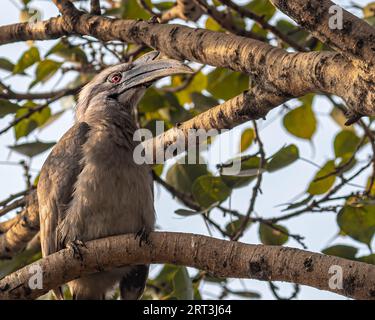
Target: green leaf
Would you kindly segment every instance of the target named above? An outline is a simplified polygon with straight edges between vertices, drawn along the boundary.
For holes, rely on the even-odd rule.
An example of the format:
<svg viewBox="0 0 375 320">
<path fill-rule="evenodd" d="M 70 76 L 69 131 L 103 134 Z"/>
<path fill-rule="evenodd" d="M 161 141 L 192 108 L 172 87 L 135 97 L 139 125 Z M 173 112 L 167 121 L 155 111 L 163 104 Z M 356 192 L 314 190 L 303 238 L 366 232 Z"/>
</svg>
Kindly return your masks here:
<svg viewBox="0 0 375 320">
<path fill-rule="evenodd" d="M 309 33 L 288 21 L 283 19 L 277 21 L 276 25 L 277 29 L 281 31 L 282 33 L 286 35 L 291 39 L 298 43 L 302 44 L 307 41 L 306 40 L 306 39 L 309 34 Z"/>
<path fill-rule="evenodd" d="M 360 138 L 352 131 L 347 130 L 343 130 L 336 135 L 334 142 L 334 147 L 335 155 L 338 159 L 338 157 L 342 157 L 348 154 L 349 154 L 350 157 L 355 151 L 359 144 L 360 140 Z"/>
<path fill-rule="evenodd" d="M 348 259 L 354 260 L 357 253 L 358 249 L 354 247 L 346 245 L 335 245 L 322 250 L 322 254 L 323 253 L 327 255 L 335 256 L 343 258 Z"/>
<path fill-rule="evenodd" d="M 182 266 L 178 266 L 173 279 L 173 284 L 174 290 L 172 294 L 173 296 L 179 300 L 193 300 L 194 294 L 194 292 L 191 279 L 190 278 L 186 267 Z"/>
<path fill-rule="evenodd" d="M 259 228 L 259 236 L 262 243 L 266 245 L 282 245 L 287 242 L 289 237 L 288 234 L 288 229 L 283 226 L 274 224 L 275 229 L 266 224 L 262 223 L 260 223 Z"/>
<path fill-rule="evenodd" d="M 194 77 L 193 79 L 184 90 L 182 90 L 176 93 L 176 95 L 180 104 L 183 105 L 186 103 L 190 103 L 192 102 L 192 98 L 191 94 L 194 92 L 200 92 L 206 88 L 207 84 L 207 76 L 202 72 L 198 72 Z M 172 77 L 172 86 L 174 87 L 179 86 L 184 84 L 186 76 L 177 75 L 177 76 Z"/>
<path fill-rule="evenodd" d="M 252 32 L 262 37 L 267 38 L 268 32 L 268 31 L 264 29 L 257 24 L 254 23 L 251 29 L 251 33 Z"/>
<path fill-rule="evenodd" d="M 230 188 L 240 188 L 247 185 L 256 178 L 259 173 L 260 173 L 265 169 L 259 168 L 260 164 L 260 157 L 252 157 L 248 158 L 244 157 L 246 159 L 244 160 L 240 158 L 233 159 L 227 162 L 226 167 L 222 169 L 221 173 L 221 177 L 225 184 Z M 240 173 L 234 172 L 238 165 L 240 165 Z M 232 164 L 236 162 L 240 162 L 240 164 Z M 229 168 L 233 165 L 233 169 Z"/>
<path fill-rule="evenodd" d="M 209 208 L 213 204 L 217 202 L 221 202 L 228 198 L 230 194 L 231 190 L 227 186 L 220 177 L 216 177 L 209 175 L 205 175 L 196 179 L 192 187 L 192 192 L 194 197 L 201 207 L 205 208 Z"/>
<path fill-rule="evenodd" d="M 0 118 L 1 118 L 11 113 L 16 113 L 20 107 L 19 106 L 19 105 L 12 103 L 5 99 L 0 99 Z"/>
<path fill-rule="evenodd" d="M 365 7 L 364 5 L 363 10 L 364 18 L 368 18 L 373 17 L 375 16 L 375 2 L 372 2 L 368 3 Z"/>
<path fill-rule="evenodd" d="M 154 164 L 152 167 L 153 171 L 156 175 L 160 177 L 162 174 L 164 169 L 164 165 L 162 164 Z"/>
<path fill-rule="evenodd" d="M 335 171 L 335 165 L 333 160 L 330 160 L 318 171 L 313 180 L 310 184 L 307 191 L 309 193 L 312 195 L 317 195 L 326 193 L 333 185 L 335 181 L 336 177 L 335 174 L 329 175 Z M 324 179 L 319 179 L 322 178 Z"/>
<path fill-rule="evenodd" d="M 46 57 L 52 54 L 56 55 L 63 58 L 68 61 L 76 63 L 85 64 L 87 63 L 87 58 L 86 54 L 82 49 L 77 46 L 75 46 L 70 43 L 65 39 L 63 39 L 55 45 L 47 52 Z"/>
<path fill-rule="evenodd" d="M 37 141 L 36 142 L 20 144 L 7 147 L 16 152 L 29 157 L 33 157 L 39 154 L 44 152 L 49 149 L 55 145 L 55 142 L 47 142 L 49 143 Z"/>
<path fill-rule="evenodd" d="M 177 215 L 184 216 L 190 216 L 195 215 L 202 214 L 202 212 L 198 211 L 189 210 L 185 209 L 178 209 L 174 211 Z"/>
<path fill-rule="evenodd" d="M 375 196 L 375 183 L 373 183 L 371 188 L 370 193 L 371 198 Z M 366 183 L 366 190 L 370 188 L 371 180 L 372 180 L 371 176 L 369 176 Z"/>
<path fill-rule="evenodd" d="M 207 275 L 204 279 L 205 281 L 213 283 L 225 283 L 227 282 L 227 278 L 223 278 L 212 276 L 214 275 L 207 274 Z"/>
<path fill-rule="evenodd" d="M 273 155 L 271 161 L 268 163 L 267 167 L 267 171 L 272 172 L 278 170 L 287 166 L 291 164 L 296 161 L 299 157 L 299 151 L 296 145 L 292 144 L 282 148 Z"/>
<path fill-rule="evenodd" d="M 244 222 L 245 221 L 245 217 L 243 216 L 244 217 L 239 217 L 239 218 L 231 222 L 226 225 L 225 229 L 228 234 L 233 235 L 237 232 Z M 246 222 L 245 230 L 252 224 L 251 219 L 248 219 L 247 224 Z"/>
<path fill-rule="evenodd" d="M 166 263 L 155 279 L 149 281 L 161 290 L 160 294 L 162 300 L 169 299 L 192 299 L 194 294 L 192 282 L 187 271 L 186 267 L 177 266 L 168 264 Z"/>
<path fill-rule="evenodd" d="M 11 72 L 12 72 L 14 68 L 14 64 L 12 62 L 5 58 L 0 58 L 0 69 L 5 70 Z"/>
<path fill-rule="evenodd" d="M 287 130 L 290 133 L 297 137 L 304 139 L 310 140 L 315 132 L 316 128 L 316 119 L 313 111 L 311 107 L 312 106 L 304 105 L 290 111 L 284 116 L 283 121 L 284 126 Z"/>
<path fill-rule="evenodd" d="M 240 144 L 240 152 L 243 152 L 249 148 L 253 142 L 255 137 L 255 132 L 253 128 L 249 128 L 247 129 L 246 129 L 242 132 Z"/>
<path fill-rule="evenodd" d="M 341 230 L 347 235 L 356 240 L 366 244 L 370 245 L 372 239 L 375 232 L 375 207 L 374 205 L 354 207 L 349 205 L 345 205 L 341 210 L 337 216 L 337 222 Z"/>
<path fill-rule="evenodd" d="M 208 17 L 205 24 L 205 29 L 211 30 L 213 31 L 220 32 L 225 31 L 213 18 L 209 17 Z"/>
<path fill-rule="evenodd" d="M 45 82 L 49 79 L 58 71 L 62 64 L 53 60 L 47 59 L 38 63 L 38 65 L 36 69 L 36 76 L 34 81 L 30 84 L 29 88 L 31 88 L 40 82 Z"/>
<path fill-rule="evenodd" d="M 174 1 L 162 1 L 164 2 L 153 3 L 153 6 L 159 10 L 161 11 L 165 11 L 173 7 L 175 3 Z"/>
<path fill-rule="evenodd" d="M 312 195 L 307 195 L 307 197 L 298 202 L 292 203 L 290 204 L 284 209 L 281 211 L 285 211 L 297 208 L 302 206 L 308 203 L 313 197 Z"/>
<path fill-rule="evenodd" d="M 269 20 L 274 14 L 276 10 L 275 8 L 269 0 L 254 0 L 245 6 L 253 12 L 263 17 L 265 18 L 263 19 Z"/>
<path fill-rule="evenodd" d="M 14 128 L 16 140 L 24 136 L 26 136 L 36 128 L 41 126 L 47 122 L 51 115 L 51 111 L 49 107 L 44 107 L 41 111 L 35 112 L 29 117 L 22 120 L 15 125 Z M 30 108 L 35 108 L 37 105 L 34 103 L 29 101 L 24 104 L 16 113 L 16 119 L 21 117 L 29 113 Z"/>
<path fill-rule="evenodd" d="M 358 257 L 357 260 L 360 261 L 370 264 L 375 264 L 375 254 L 373 254 L 366 256 Z"/>
<path fill-rule="evenodd" d="M 146 20 L 150 18 L 150 14 L 145 10 L 138 4 L 138 1 L 128 0 L 122 0 L 122 6 L 123 10 L 122 17 L 124 19 L 139 19 Z M 146 4 L 150 7 L 152 7 L 152 4 L 150 0 L 145 0 Z"/>
<path fill-rule="evenodd" d="M 219 104 L 217 100 L 217 99 L 202 94 L 198 92 L 192 92 L 190 95 L 191 98 L 194 104 L 194 108 L 197 110 L 201 111 L 205 111 Z"/>
<path fill-rule="evenodd" d="M 163 115 L 163 111 L 168 114 L 167 119 L 168 117 L 172 124 L 183 122 L 191 118 L 191 114 L 183 107 L 181 105 L 176 95 L 170 92 L 168 92 L 164 95 L 169 107 L 167 112 L 165 108 L 158 111 Z"/>
<path fill-rule="evenodd" d="M 166 177 L 166 181 L 169 185 L 173 186 L 176 190 L 189 194 L 192 192 L 192 186 L 194 181 L 199 177 L 208 173 L 206 164 L 187 164 L 175 163 L 168 171 Z M 185 163 L 188 160 L 185 158 Z"/>
<path fill-rule="evenodd" d="M 215 98 L 227 100 L 235 96 L 248 89 L 249 85 L 249 77 L 241 73 L 235 72 L 225 69 L 221 68 L 217 68 L 208 74 L 208 80 L 207 91 L 212 94 Z"/>
<path fill-rule="evenodd" d="M 160 94 L 159 91 L 154 88 L 149 88 L 146 92 L 144 96 L 141 100 L 139 104 L 139 108 L 140 112 L 153 112 L 157 110 L 166 106 L 168 102 L 166 100 L 163 95 Z"/>
<path fill-rule="evenodd" d="M 40 60 L 39 50 L 35 47 L 31 47 L 29 50 L 25 51 L 19 59 L 14 67 L 13 72 L 15 74 L 19 74 L 23 72 L 26 69 L 34 64 Z"/>
<path fill-rule="evenodd" d="M 357 164 L 357 160 L 354 158 L 352 158 L 352 154 L 348 153 L 346 153 L 341 157 L 338 165 L 336 166 L 338 167 L 342 167 L 341 172 L 346 172 L 351 170 Z"/>
<path fill-rule="evenodd" d="M 375 16 L 367 18 L 363 19 L 368 22 L 371 26 L 375 26 Z"/>
<path fill-rule="evenodd" d="M 44 129 L 46 128 L 57 120 L 63 115 L 66 110 L 62 110 L 57 112 L 56 113 L 49 116 L 48 120 L 41 125 L 38 126 L 40 130 Z"/>
</svg>

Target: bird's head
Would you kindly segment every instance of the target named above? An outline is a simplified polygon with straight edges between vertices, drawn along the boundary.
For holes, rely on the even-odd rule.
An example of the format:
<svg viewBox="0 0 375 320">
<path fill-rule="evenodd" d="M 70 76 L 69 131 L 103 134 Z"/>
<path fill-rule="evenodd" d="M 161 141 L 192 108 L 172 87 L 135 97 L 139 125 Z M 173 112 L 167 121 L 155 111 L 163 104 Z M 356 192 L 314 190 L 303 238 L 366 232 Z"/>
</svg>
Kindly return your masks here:
<svg viewBox="0 0 375 320">
<path fill-rule="evenodd" d="M 157 80 L 164 77 L 177 74 L 192 73 L 193 70 L 181 62 L 173 59 L 161 58 L 159 52 L 153 51 L 142 56 L 133 62 L 120 64 L 112 66 L 104 70 L 93 78 L 80 92 L 76 110 L 76 115 L 78 120 L 84 120 L 89 114 L 91 115 L 110 106 L 135 106 L 143 96 L 147 88 Z"/>
</svg>

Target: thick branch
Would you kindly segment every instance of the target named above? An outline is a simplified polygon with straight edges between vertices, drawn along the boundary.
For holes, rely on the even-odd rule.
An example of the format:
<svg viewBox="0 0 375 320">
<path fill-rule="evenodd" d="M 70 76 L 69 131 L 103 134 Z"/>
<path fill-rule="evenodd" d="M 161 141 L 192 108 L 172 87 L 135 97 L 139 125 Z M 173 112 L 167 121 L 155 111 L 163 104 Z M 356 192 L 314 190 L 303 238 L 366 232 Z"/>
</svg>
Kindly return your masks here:
<svg viewBox="0 0 375 320">
<path fill-rule="evenodd" d="M 189 120 L 179 124 L 151 140 L 146 140 L 143 144 L 146 151 L 146 155 L 148 163 L 155 163 L 155 160 L 162 159 L 167 159 L 175 156 L 180 152 L 185 150 L 189 147 L 194 147 L 198 141 L 195 135 L 189 134 L 191 130 L 196 130 L 203 129 L 206 133 L 213 129 L 219 132 L 223 129 L 231 129 L 236 126 L 250 120 L 254 120 L 265 117 L 270 110 L 278 106 L 288 100 L 274 92 L 262 88 L 254 87 L 247 91 L 221 104 L 208 110 Z M 175 149 L 173 153 L 166 151 L 172 144 Z"/>
<path fill-rule="evenodd" d="M 84 14 L 77 11 L 76 18 L 67 22 L 62 18 L 55 18 L 32 25 L 24 23 L 0 27 L 0 44 L 24 40 L 50 39 L 69 34 L 91 35 L 103 41 L 120 40 L 129 43 L 143 44 L 156 49 L 171 57 L 178 59 L 186 59 L 202 63 L 231 69 L 249 74 L 254 83 L 262 85 L 269 91 L 273 91 L 284 98 L 298 97 L 310 92 L 318 91 L 337 95 L 344 99 L 349 105 L 353 112 L 365 115 L 375 115 L 375 107 L 374 72 L 365 73 L 340 55 L 330 52 L 291 53 L 256 40 L 202 29 L 195 29 L 179 25 L 168 25 L 142 21 L 122 20 Z"/>
<path fill-rule="evenodd" d="M 39 221 L 37 196 L 35 191 L 32 191 L 30 195 L 26 196 L 27 205 L 25 209 L 21 212 L 19 216 L 11 220 L 11 224 L 6 225 L 10 228 L 6 232 L 0 235 L 0 259 L 9 258 L 13 256 L 17 253 L 24 249 L 27 244 L 34 236 L 39 230 Z"/>
<path fill-rule="evenodd" d="M 335 3 L 329 0 L 295 0 L 291 1 L 277 0 L 270 0 L 273 4 L 287 15 L 295 20 L 301 26 L 306 29 L 323 42 L 342 53 L 352 58 L 360 59 L 367 64 L 371 66 L 375 65 L 375 28 L 347 11 L 341 8 L 343 15 L 342 29 L 336 28 L 335 25 L 334 16 L 337 12 L 334 8 L 339 8 Z"/>
<path fill-rule="evenodd" d="M 199 235 L 176 233 L 156 232 L 149 235 L 150 244 L 139 246 L 139 240 L 132 235 L 123 235 L 96 240 L 86 243 L 87 248 L 81 247 L 82 260 L 73 257 L 72 249 L 65 249 L 25 267 L 6 277 L 0 281 L 0 299 L 30 299 L 35 298 L 64 283 L 90 273 L 107 270 L 131 264 L 166 263 L 188 266 L 206 271 L 218 277 L 241 278 L 246 278 L 270 281 L 285 281 L 312 286 L 319 289 L 326 290 L 357 299 L 375 299 L 375 266 L 368 264 L 291 248 L 275 246 L 252 245 L 222 240 Z M 343 289 L 329 288 L 331 276 L 330 269 L 333 265 L 342 270 Z M 43 288 L 31 290 L 28 283 L 31 276 L 35 274 L 37 264 L 43 272 Z"/>
</svg>

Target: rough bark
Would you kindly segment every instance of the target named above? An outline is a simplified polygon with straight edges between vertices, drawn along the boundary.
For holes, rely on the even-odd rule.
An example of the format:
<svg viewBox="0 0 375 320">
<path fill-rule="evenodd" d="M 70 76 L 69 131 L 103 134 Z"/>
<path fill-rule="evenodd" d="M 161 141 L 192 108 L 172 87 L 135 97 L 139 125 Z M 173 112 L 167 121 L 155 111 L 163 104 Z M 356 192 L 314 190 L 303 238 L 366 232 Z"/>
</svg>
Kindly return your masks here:
<svg viewBox="0 0 375 320">
<path fill-rule="evenodd" d="M 195 147 L 199 141 L 195 135 L 188 135 L 193 130 L 197 130 L 202 129 L 208 132 L 213 129 L 219 133 L 223 129 L 231 129 L 240 124 L 250 120 L 254 120 L 265 117 L 269 111 L 286 101 L 287 99 L 272 92 L 267 91 L 262 88 L 255 87 L 250 89 L 242 94 L 208 110 L 189 120 L 179 124 L 153 139 L 147 140 L 143 143 L 145 150 L 147 150 L 146 156 L 148 163 L 154 163 L 158 159 L 168 159 L 175 156 L 188 147 Z M 165 151 L 172 145 L 176 148 L 174 153 L 169 153 Z"/>
<path fill-rule="evenodd" d="M 0 235 L 0 259 L 10 258 L 25 248 L 27 244 L 34 236 L 39 230 L 39 212 L 37 199 L 36 192 L 33 191 L 27 198 L 27 205 L 23 211 L 18 216 L 11 220 L 12 223 L 8 223 L 7 225 L 9 228 L 6 232 Z"/>
<path fill-rule="evenodd" d="M 346 10 L 342 9 L 343 17 L 343 29 L 338 29 L 330 28 L 329 23 L 335 12 L 329 9 L 337 4 L 329 0 L 295 0 L 291 1 L 281 0 L 270 0 L 275 6 L 297 22 L 301 26 L 312 33 L 316 37 L 334 49 L 354 59 L 359 59 L 370 66 L 375 65 L 375 29 L 370 25 L 364 21 L 358 18 Z"/>
<path fill-rule="evenodd" d="M 59 38 L 64 35 L 90 35 L 104 41 L 120 40 L 125 42 L 143 44 L 156 49 L 171 57 L 178 59 L 185 59 L 215 66 L 227 68 L 249 74 L 253 84 L 259 86 L 278 95 L 289 99 L 301 96 L 311 92 L 322 92 L 337 95 L 345 100 L 353 112 L 363 115 L 375 115 L 375 74 L 373 70 L 365 70 L 357 68 L 356 64 L 337 53 L 327 52 L 290 53 L 256 40 L 197 28 L 195 29 L 179 25 L 168 24 L 168 25 L 142 21 L 112 19 L 105 17 L 89 15 L 76 10 L 69 18 L 63 17 L 55 18 L 34 24 L 23 23 L 0 27 L 0 44 L 8 43 L 23 40 L 42 40 Z"/>
<path fill-rule="evenodd" d="M 106 41 L 118 39 L 128 42 L 135 42 L 153 47 L 172 57 L 190 60 L 227 68 L 247 73 L 251 76 L 252 86 L 248 91 L 166 132 L 152 141 L 145 142 L 146 148 L 154 148 L 153 156 L 155 156 L 177 140 L 183 134 L 184 142 L 188 144 L 187 135 L 190 129 L 228 129 L 246 121 L 266 116 L 267 112 L 293 97 L 301 96 L 309 92 L 320 91 L 335 94 L 345 99 L 355 114 L 375 114 L 374 72 L 366 72 L 358 68 L 349 60 L 338 54 L 330 52 L 290 53 L 258 41 L 201 29 L 194 29 L 178 25 L 164 25 L 140 21 L 133 21 L 105 18 L 82 13 L 64 1 L 56 1 L 61 12 L 71 15 L 69 19 L 60 17 L 33 24 L 24 23 L 0 27 L 0 43 L 31 39 L 49 39 L 71 34 L 91 35 Z M 23 247 L 16 245 L 13 253 Z M 10 239 L 7 243 L 7 248 L 12 247 Z M 23 232 L 23 237 L 28 238 L 28 234 Z M 9 230 L 7 237 L 14 232 Z"/>
<path fill-rule="evenodd" d="M 275 246 L 253 245 L 216 239 L 200 235 L 176 233 L 155 232 L 149 235 L 150 243 L 139 246 L 139 239 L 134 239 L 134 235 L 123 235 L 96 240 L 86 243 L 86 247 L 80 247 L 82 259 L 73 257 L 72 249 L 65 249 L 21 269 L 6 277 L 0 281 L 0 299 L 33 299 L 64 283 L 89 273 L 106 270 L 130 264 L 167 263 L 188 266 L 207 271 L 216 277 L 246 278 L 270 281 L 284 281 L 307 285 L 326 290 L 357 299 L 375 299 L 375 266 L 362 263 L 291 248 Z M 30 277 L 35 274 L 35 265 L 39 265 L 43 273 L 43 289 L 30 289 L 28 284 Z M 330 288 L 329 283 L 333 274 L 329 272 L 332 265 L 342 268 L 342 289 Z"/>
</svg>

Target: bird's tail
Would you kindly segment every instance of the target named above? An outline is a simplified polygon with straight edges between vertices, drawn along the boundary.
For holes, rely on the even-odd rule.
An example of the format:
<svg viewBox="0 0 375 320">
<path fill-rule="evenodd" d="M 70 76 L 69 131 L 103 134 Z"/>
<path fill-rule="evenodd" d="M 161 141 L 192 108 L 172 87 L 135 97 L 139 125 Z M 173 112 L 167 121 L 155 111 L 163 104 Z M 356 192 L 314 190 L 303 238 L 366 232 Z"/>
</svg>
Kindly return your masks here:
<svg viewBox="0 0 375 320">
<path fill-rule="evenodd" d="M 130 271 L 122 278 L 119 285 L 120 291 L 120 296 L 122 300 L 137 300 L 141 298 L 146 285 L 149 269 L 149 265 L 138 265 L 129 267 Z"/>
</svg>

